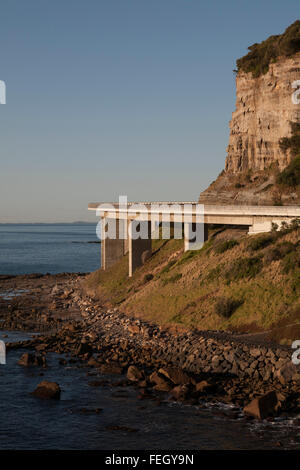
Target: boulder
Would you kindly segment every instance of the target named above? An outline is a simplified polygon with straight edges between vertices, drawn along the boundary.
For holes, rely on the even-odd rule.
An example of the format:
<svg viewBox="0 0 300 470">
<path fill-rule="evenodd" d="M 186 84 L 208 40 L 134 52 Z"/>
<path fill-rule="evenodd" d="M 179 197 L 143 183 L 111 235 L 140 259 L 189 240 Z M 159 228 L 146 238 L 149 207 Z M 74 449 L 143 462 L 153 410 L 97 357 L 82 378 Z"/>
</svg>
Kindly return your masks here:
<svg viewBox="0 0 300 470">
<path fill-rule="evenodd" d="M 92 351 L 92 347 L 86 342 L 82 341 L 79 345 L 76 351 L 76 355 L 83 355 L 87 353 L 91 353 Z"/>
<path fill-rule="evenodd" d="M 190 391 L 188 385 L 184 384 L 185 385 L 178 385 L 171 390 L 171 395 L 175 400 L 182 401 L 186 400 Z"/>
<path fill-rule="evenodd" d="M 33 366 L 39 366 L 46 367 L 46 357 L 38 354 L 28 353 L 24 353 L 20 358 L 18 362 L 18 364 L 26 367 Z"/>
<path fill-rule="evenodd" d="M 34 354 L 28 353 L 24 353 L 20 358 L 18 362 L 18 365 L 21 365 L 27 367 L 31 365 L 34 365 L 34 361 L 35 357 Z"/>
<path fill-rule="evenodd" d="M 93 367 L 99 367 L 100 363 L 99 365 L 99 361 L 97 361 L 97 359 L 93 356 L 91 356 L 88 361 L 88 363 L 87 361 L 88 366 Z"/>
<path fill-rule="evenodd" d="M 213 392 L 215 388 L 215 385 L 210 383 L 205 380 L 202 381 L 196 384 L 195 388 L 196 392 L 203 394 L 205 394 Z"/>
<path fill-rule="evenodd" d="M 127 377 L 130 381 L 134 382 L 138 382 L 143 380 L 144 379 L 144 375 L 143 371 L 140 371 L 136 366 L 132 365 L 128 367 L 127 373 Z"/>
<path fill-rule="evenodd" d="M 168 378 L 173 384 L 177 385 L 190 383 L 192 378 L 181 369 L 180 368 L 164 367 L 159 369 L 158 373 Z"/>
<path fill-rule="evenodd" d="M 127 330 L 131 333 L 136 334 L 140 333 L 140 327 L 138 325 L 134 324 L 130 325 L 128 325 Z"/>
<path fill-rule="evenodd" d="M 172 388 L 172 384 L 168 378 L 162 375 L 155 371 L 150 376 L 150 382 L 155 383 L 154 389 L 160 391 L 170 391 Z"/>
<path fill-rule="evenodd" d="M 33 393 L 32 391 L 32 395 L 39 398 L 46 399 L 58 399 L 60 398 L 61 390 L 59 386 L 56 382 L 42 381 L 37 387 Z"/>
<path fill-rule="evenodd" d="M 251 356 L 256 358 L 262 355 L 262 351 L 258 348 L 254 348 L 250 350 L 250 354 Z"/>
<path fill-rule="evenodd" d="M 248 405 L 244 407 L 244 413 L 248 415 L 252 416 L 258 419 L 264 419 L 275 414 L 276 412 L 278 402 L 277 395 L 275 391 L 270 391 L 263 395 L 252 400 Z"/>
<path fill-rule="evenodd" d="M 276 376 L 280 382 L 280 383 L 284 385 L 292 381 L 296 382 L 300 382 L 300 366 L 298 365 L 293 364 L 292 362 L 287 362 L 289 363 L 286 363 L 276 371 Z"/>
<path fill-rule="evenodd" d="M 123 367 L 117 364 L 111 363 L 107 364 L 104 364 L 100 365 L 100 372 L 103 374 L 114 374 L 118 375 L 123 373 Z"/>
</svg>

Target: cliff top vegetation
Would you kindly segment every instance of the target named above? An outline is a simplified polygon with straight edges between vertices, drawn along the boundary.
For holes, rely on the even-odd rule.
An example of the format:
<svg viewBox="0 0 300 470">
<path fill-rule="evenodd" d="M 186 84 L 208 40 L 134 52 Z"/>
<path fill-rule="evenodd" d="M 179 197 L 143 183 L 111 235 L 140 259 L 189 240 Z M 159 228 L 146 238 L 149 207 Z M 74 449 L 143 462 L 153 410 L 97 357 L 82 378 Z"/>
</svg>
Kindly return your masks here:
<svg viewBox="0 0 300 470">
<path fill-rule="evenodd" d="M 279 57 L 289 57 L 300 51 L 300 21 L 297 20 L 285 30 L 284 34 L 278 35 L 273 35 L 260 43 L 256 43 L 248 47 L 249 53 L 236 61 L 237 67 L 237 71 L 252 72 L 254 77 L 258 77 L 263 74 L 267 73 L 270 63 L 276 62 Z"/>
</svg>

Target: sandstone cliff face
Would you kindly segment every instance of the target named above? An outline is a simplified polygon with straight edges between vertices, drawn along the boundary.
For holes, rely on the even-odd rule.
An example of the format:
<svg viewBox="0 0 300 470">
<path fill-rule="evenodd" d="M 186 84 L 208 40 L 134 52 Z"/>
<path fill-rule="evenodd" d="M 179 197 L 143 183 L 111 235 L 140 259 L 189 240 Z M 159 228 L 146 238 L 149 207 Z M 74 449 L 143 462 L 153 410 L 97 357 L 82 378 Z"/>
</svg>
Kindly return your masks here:
<svg viewBox="0 0 300 470">
<path fill-rule="evenodd" d="M 238 204 L 251 205 L 300 204 L 300 195 L 298 190 L 283 191 L 276 184 L 276 171 L 282 171 L 290 162 L 293 157 L 289 150 L 283 151 L 280 147 L 280 139 L 292 136 L 291 122 L 300 122 L 300 104 L 293 104 L 292 95 L 296 90 L 292 86 L 293 82 L 300 79 L 300 52 L 289 58 L 280 58 L 274 63 L 270 64 L 268 72 L 254 79 L 252 73 L 238 72 L 236 79 L 236 108 L 232 115 L 230 123 L 230 134 L 225 169 L 213 183 L 200 195 L 199 202 L 210 204 Z"/>
<path fill-rule="evenodd" d="M 233 114 L 230 123 L 230 133 L 229 144 L 227 149 L 228 155 L 226 159 L 225 171 L 235 173 L 250 170 L 263 170 L 270 167 L 272 163 L 278 163 L 280 171 L 284 169 L 292 159 L 289 153 L 285 153 L 280 149 L 279 140 L 283 137 L 290 137 L 291 133 L 290 122 L 300 122 L 300 106 L 292 103 L 292 93 L 296 90 L 291 87 L 293 82 L 300 79 L 300 52 L 291 58 L 284 58 L 269 66 L 269 71 L 264 75 L 254 79 L 251 73 L 239 72 L 236 79 L 236 109 Z"/>
</svg>

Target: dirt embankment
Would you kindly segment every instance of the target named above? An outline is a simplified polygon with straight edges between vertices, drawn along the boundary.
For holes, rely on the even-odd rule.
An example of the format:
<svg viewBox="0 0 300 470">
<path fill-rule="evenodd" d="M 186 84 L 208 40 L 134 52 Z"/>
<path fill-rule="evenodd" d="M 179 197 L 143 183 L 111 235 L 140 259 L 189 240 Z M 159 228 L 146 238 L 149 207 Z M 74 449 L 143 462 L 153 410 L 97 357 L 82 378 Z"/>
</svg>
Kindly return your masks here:
<svg viewBox="0 0 300 470">
<path fill-rule="evenodd" d="M 128 258 L 124 257 L 120 262 L 105 272 L 100 270 L 88 276 L 84 284 L 86 292 L 96 296 L 109 308 L 116 307 L 128 315 L 163 325 L 170 325 L 203 330 L 221 330 L 259 335 L 263 339 L 272 339 L 283 344 L 290 344 L 294 340 L 300 338 L 300 259 L 299 228 L 290 229 L 249 237 L 242 228 L 224 229 L 220 228 L 210 228 L 210 236 L 203 249 L 184 253 L 182 240 L 154 240 L 153 245 L 154 254 L 141 268 L 137 269 L 132 278 L 128 278 Z"/>
</svg>

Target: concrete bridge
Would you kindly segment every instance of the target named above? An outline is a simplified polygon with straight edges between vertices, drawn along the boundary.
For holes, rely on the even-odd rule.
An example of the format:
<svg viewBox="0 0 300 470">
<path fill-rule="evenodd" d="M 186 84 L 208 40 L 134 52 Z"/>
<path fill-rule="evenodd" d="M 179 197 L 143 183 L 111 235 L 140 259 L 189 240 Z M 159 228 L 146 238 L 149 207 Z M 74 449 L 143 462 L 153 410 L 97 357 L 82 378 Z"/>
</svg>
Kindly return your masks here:
<svg viewBox="0 0 300 470">
<path fill-rule="evenodd" d="M 174 228 L 174 238 L 182 238 L 182 228 L 184 228 L 184 251 L 200 249 L 208 237 L 208 224 L 237 225 L 249 227 L 248 234 L 270 232 L 273 222 L 280 226 L 282 222 L 290 223 L 293 219 L 300 218 L 300 206 L 231 206 L 203 205 L 196 202 L 181 202 L 163 202 L 89 203 L 88 209 L 96 212 L 101 221 L 101 249 L 102 269 L 106 270 L 129 252 L 129 276 L 151 256 L 152 250 L 152 239 L 158 238 L 158 226 L 167 222 Z M 113 234 L 109 234 L 108 227 L 113 220 L 115 228 Z"/>
</svg>

